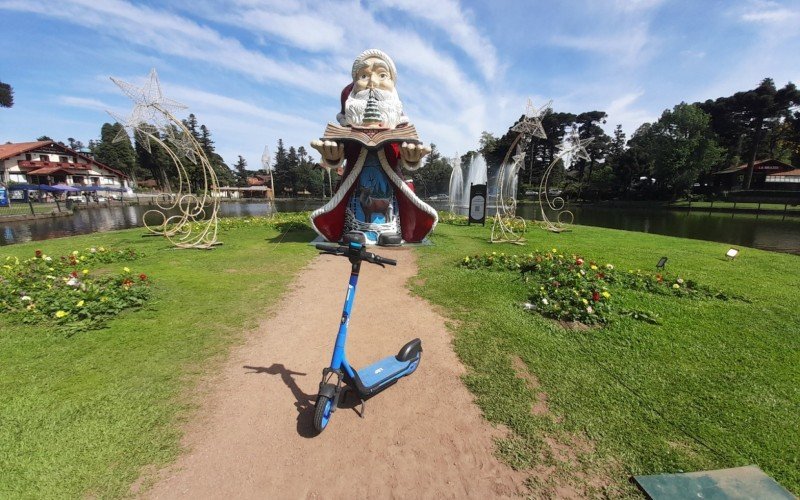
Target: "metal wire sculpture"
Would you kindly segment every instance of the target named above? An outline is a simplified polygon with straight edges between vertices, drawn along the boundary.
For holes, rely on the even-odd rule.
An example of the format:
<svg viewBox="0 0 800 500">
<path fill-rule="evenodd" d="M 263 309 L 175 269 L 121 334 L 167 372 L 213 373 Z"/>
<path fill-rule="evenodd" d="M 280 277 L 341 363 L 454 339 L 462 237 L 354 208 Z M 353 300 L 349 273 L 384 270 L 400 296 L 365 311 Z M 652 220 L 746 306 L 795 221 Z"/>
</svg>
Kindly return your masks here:
<svg viewBox="0 0 800 500">
<path fill-rule="evenodd" d="M 532 101 L 528 99 L 526 107 L 526 113 L 522 120 L 510 129 L 518 133 L 508 150 L 501 164 L 500 170 L 496 179 L 496 210 L 493 222 L 490 239 L 492 243 L 506 242 L 520 244 L 524 243 L 524 235 L 528 229 L 525 219 L 516 215 L 517 200 L 516 195 L 518 172 L 523 165 L 526 155 L 525 151 L 535 136 L 546 140 L 546 134 L 542 125 L 542 117 L 550 111 L 552 101 L 537 109 L 533 105 Z"/>
<path fill-rule="evenodd" d="M 185 124 L 173 115 L 172 111 L 186 109 L 184 105 L 163 96 L 156 71 L 152 69 L 144 86 L 139 87 L 115 78 L 110 78 L 134 103 L 134 108 L 126 119 L 109 112 L 124 127 L 112 142 L 126 140 L 130 132 L 148 153 L 152 153 L 152 142 L 167 154 L 175 167 L 178 177 L 177 192 L 159 195 L 156 199 L 157 209 L 146 211 L 143 217 L 144 225 L 151 235 L 165 236 L 176 248 L 210 249 L 222 243 L 217 240 L 220 195 L 217 176 L 203 148 Z M 192 179 L 187 170 L 187 164 L 195 165 L 202 173 L 202 184 L 196 193 L 192 193 Z M 154 217 L 158 220 L 158 224 L 148 224 Z M 178 211 L 177 215 L 168 216 L 168 212 Z"/>
<path fill-rule="evenodd" d="M 565 135 L 563 142 L 557 148 L 558 152 L 543 174 L 539 187 L 539 201 L 542 218 L 541 227 L 552 232 L 562 232 L 567 230 L 566 226 L 574 221 L 574 214 L 565 208 L 565 200 L 559 195 L 550 200 L 548 185 L 550 174 L 559 160 L 563 162 L 565 169 L 569 170 L 576 159 L 591 160 L 585 148 L 594 138 L 580 139 L 578 127 L 572 127 L 569 133 Z M 556 221 L 551 221 L 546 214 L 545 206 L 551 210 L 557 212 Z"/>
</svg>

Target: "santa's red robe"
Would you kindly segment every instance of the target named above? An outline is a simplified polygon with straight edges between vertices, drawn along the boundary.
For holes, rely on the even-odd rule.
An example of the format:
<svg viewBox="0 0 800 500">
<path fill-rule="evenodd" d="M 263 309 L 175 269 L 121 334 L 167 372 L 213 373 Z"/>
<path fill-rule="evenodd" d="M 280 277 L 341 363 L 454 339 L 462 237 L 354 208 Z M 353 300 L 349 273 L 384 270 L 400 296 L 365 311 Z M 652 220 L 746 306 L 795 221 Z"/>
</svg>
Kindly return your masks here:
<svg viewBox="0 0 800 500">
<path fill-rule="evenodd" d="M 383 170 L 392 186 L 398 203 L 400 232 L 403 240 L 412 243 L 421 242 L 434 228 L 438 220 L 437 211 L 417 197 L 401 176 L 402 172 L 399 166 L 400 150 L 400 143 L 388 143 L 376 152 Z M 354 141 L 347 141 L 344 148 L 345 168 L 339 188 L 331 200 L 311 214 L 311 223 L 316 232 L 328 241 L 337 242 L 341 240 L 345 227 L 345 215 L 348 202 L 352 196 L 368 153 L 367 148 Z"/>
</svg>

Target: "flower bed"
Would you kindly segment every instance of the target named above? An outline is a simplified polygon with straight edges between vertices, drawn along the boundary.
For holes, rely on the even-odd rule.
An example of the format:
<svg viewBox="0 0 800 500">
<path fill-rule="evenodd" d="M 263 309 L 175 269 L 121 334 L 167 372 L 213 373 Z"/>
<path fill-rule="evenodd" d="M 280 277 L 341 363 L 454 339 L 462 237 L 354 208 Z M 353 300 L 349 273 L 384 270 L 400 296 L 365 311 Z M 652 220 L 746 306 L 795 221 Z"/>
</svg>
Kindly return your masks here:
<svg viewBox="0 0 800 500">
<path fill-rule="evenodd" d="M 459 265 L 469 269 L 487 269 L 499 271 L 515 271 L 521 273 L 525 282 L 531 284 L 525 308 L 560 321 L 577 322 L 589 325 L 608 323 L 614 315 L 628 316 L 642 321 L 657 322 L 656 317 L 649 312 L 627 310 L 615 307 L 611 288 L 618 287 L 650 293 L 692 298 L 712 298 L 724 300 L 730 298 L 726 293 L 681 277 L 647 273 L 640 270 L 624 272 L 618 272 L 612 264 L 598 264 L 575 254 L 566 256 L 555 248 L 548 252 L 536 252 L 525 255 L 509 255 L 495 252 L 465 257 Z"/>
<path fill-rule="evenodd" d="M 136 273 L 126 266 L 115 273 L 97 271 L 96 266 L 132 261 L 141 258 L 143 254 L 131 249 L 107 249 L 103 247 L 93 247 L 82 252 L 76 250 L 65 256 L 54 258 L 39 250 L 29 259 L 21 260 L 15 257 L 6 257 L 4 265 L 0 269 L 0 313 L 13 315 L 25 323 L 53 323 L 68 330 L 74 331 L 99 327 L 110 317 L 126 309 L 143 305 L 150 296 L 149 277 L 142 273 Z"/>
</svg>

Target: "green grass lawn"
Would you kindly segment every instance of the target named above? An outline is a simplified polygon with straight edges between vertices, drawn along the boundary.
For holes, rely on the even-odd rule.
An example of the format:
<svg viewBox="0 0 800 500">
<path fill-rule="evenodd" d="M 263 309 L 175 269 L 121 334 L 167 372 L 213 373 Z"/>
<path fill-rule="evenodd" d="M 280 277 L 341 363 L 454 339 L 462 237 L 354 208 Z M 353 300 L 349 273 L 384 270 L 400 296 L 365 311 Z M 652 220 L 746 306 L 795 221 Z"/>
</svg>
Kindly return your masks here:
<svg viewBox="0 0 800 500">
<path fill-rule="evenodd" d="M 629 475 L 698 470 L 756 464 L 796 494 L 800 488 L 800 257 L 745 248 L 733 262 L 723 258 L 728 245 L 576 225 L 573 231 L 556 235 L 539 229 L 529 230 L 526 246 L 487 243 L 490 227 L 442 225 L 437 227 L 432 246 L 420 248 L 421 278 L 411 283 L 415 292 L 441 306 L 452 319 L 455 349 L 470 371 L 465 379 L 487 419 L 512 430 L 510 437 L 498 442 L 498 454 L 517 468 L 536 470 L 554 465 L 555 475 L 578 484 L 586 477 L 575 470 L 612 479 L 606 493 L 614 496 L 634 493 L 626 481 Z M 567 255 L 575 253 L 602 264 L 612 263 L 620 270 L 652 270 L 661 255 L 669 256 L 668 271 L 749 299 L 745 301 L 695 300 L 625 291 L 618 298 L 620 306 L 658 313 L 662 323 L 656 326 L 624 317 L 599 330 L 566 329 L 552 321 L 522 310 L 526 286 L 514 274 L 461 268 L 456 265 L 464 256 L 493 251 L 519 254 L 554 248 Z M 593 446 L 582 446 L 575 460 L 558 461 L 550 451 L 549 439 L 566 444 L 589 440 Z M 533 389 L 514 368 L 514 358 L 520 358 L 541 386 Z M 539 391 L 546 393 L 548 413 L 531 412 Z"/>
<path fill-rule="evenodd" d="M 172 250 L 162 238 L 142 238 L 140 229 L 21 244 L 0 248 L 0 261 L 7 256 L 31 257 L 37 248 L 54 257 L 93 246 L 130 247 L 147 254 L 142 260 L 108 265 L 114 267 L 130 266 L 134 273 L 146 273 L 155 288 L 152 302 L 144 309 L 126 312 L 109 322 L 107 328 L 69 336 L 38 326 L 13 323 L 0 314 L 0 498 L 41 497 L 124 497 L 145 466 L 149 471 L 169 462 L 178 454 L 181 423 L 194 405 L 188 390 L 199 375 L 212 373 L 229 346 L 264 319 L 292 276 L 316 253 L 307 243 L 314 235 L 306 230 L 284 233 L 262 226 L 222 231 L 223 246 L 212 251 Z"/>
</svg>

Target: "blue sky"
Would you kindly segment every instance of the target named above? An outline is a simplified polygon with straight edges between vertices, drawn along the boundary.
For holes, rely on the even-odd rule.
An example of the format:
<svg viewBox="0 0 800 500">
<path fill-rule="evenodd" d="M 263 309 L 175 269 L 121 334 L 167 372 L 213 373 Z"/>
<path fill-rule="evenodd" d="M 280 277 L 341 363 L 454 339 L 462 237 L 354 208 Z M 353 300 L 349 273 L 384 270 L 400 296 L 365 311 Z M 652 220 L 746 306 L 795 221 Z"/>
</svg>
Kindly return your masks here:
<svg viewBox="0 0 800 500">
<path fill-rule="evenodd" d="M 800 83 L 800 1 L 745 0 L 729 1 L 681 0 L 512 1 L 402 0 L 345 1 L 237 0 L 228 1 L 186 0 L 135 2 L 120 0 L 0 0 L 0 81 L 13 85 L 16 103 L 12 109 L 0 108 L 0 142 L 28 141 L 45 134 L 57 140 L 98 138 L 101 124 L 111 120 L 106 110 L 126 115 L 131 105 L 108 76 L 141 84 L 153 66 L 158 72 L 165 95 L 185 104 L 211 131 L 219 152 L 231 166 L 240 153 L 257 169 L 265 144 L 273 150 L 278 137 L 288 145 L 308 147 L 338 111 L 340 90 L 349 82 L 352 59 L 366 48 L 380 48 L 393 57 L 398 70 L 397 87 L 407 113 L 425 142 L 433 142 L 447 157 L 476 147 L 483 129 L 499 135 L 523 112 L 528 96 L 539 105 L 552 98 L 555 110 L 577 112 L 600 109 L 609 113 L 608 132 L 619 122 L 629 137 L 641 123 L 656 120 L 662 111 L 682 101 L 695 102 L 755 87 L 766 76 L 782 86 L 789 81 Z"/>
</svg>

